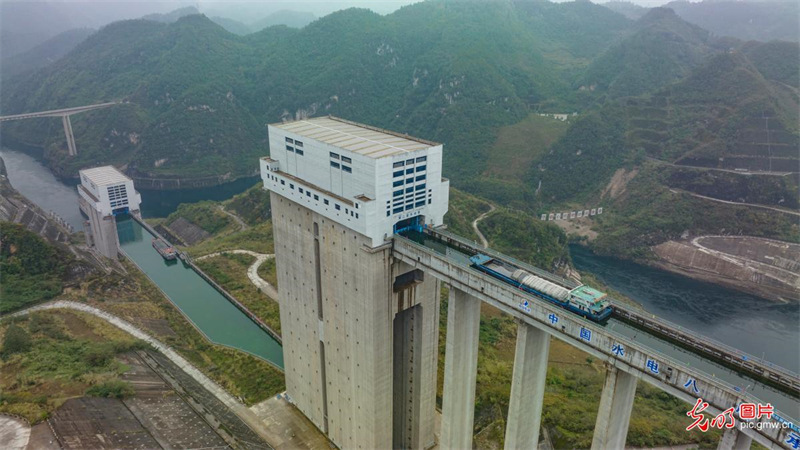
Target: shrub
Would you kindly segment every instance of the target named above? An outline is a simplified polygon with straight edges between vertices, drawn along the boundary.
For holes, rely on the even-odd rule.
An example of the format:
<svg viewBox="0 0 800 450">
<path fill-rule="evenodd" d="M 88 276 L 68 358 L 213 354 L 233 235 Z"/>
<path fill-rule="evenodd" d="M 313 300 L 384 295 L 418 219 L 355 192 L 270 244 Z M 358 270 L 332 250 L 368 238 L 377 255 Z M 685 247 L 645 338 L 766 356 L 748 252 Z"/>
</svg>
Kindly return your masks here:
<svg viewBox="0 0 800 450">
<path fill-rule="evenodd" d="M 129 383 L 121 380 L 112 380 L 104 382 L 92 386 L 86 391 L 86 395 L 90 396 L 121 399 L 130 397 L 134 395 L 135 391 Z"/>
<path fill-rule="evenodd" d="M 8 355 L 16 353 L 23 353 L 28 351 L 31 347 L 31 339 L 29 333 L 22 328 L 12 323 L 7 329 L 3 341 L 3 347 L 2 351 L 3 355 Z"/>
</svg>

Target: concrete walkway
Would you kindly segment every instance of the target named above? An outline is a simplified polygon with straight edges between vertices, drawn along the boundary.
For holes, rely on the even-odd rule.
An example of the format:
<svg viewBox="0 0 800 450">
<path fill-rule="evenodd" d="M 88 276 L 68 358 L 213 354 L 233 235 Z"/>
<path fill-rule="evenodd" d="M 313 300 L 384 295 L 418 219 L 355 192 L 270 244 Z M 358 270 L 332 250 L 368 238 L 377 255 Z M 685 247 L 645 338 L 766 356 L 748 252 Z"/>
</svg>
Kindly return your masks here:
<svg viewBox="0 0 800 450">
<path fill-rule="evenodd" d="M 22 316 L 33 312 L 57 309 L 70 309 L 88 313 L 107 321 L 140 340 L 145 341 L 168 358 L 186 373 L 193 378 L 229 408 L 268 443 L 274 442 L 274 431 L 270 432 L 261 420 L 248 408 L 171 348 L 129 323 L 109 313 L 88 305 L 72 301 L 59 300 L 39 305 L 11 314 L 10 317 Z"/>
<path fill-rule="evenodd" d="M 238 249 L 236 250 L 228 250 L 209 254 L 196 258 L 195 261 L 199 261 L 228 253 L 231 254 L 246 254 L 256 258 L 255 262 L 248 268 L 247 275 L 250 280 L 258 289 L 276 302 L 279 302 L 277 289 L 258 275 L 258 269 L 265 260 L 274 258 L 274 254 L 263 254 L 247 250 Z"/>
<path fill-rule="evenodd" d="M 30 439 L 31 429 L 29 425 L 21 420 L 8 416 L 0 415 L 0 446 L 5 449 L 10 450 L 20 450 L 26 447 Z"/>
<path fill-rule="evenodd" d="M 472 227 L 478 236 L 481 244 L 484 248 L 488 248 L 488 242 L 485 237 L 479 229 L 478 227 L 478 223 L 490 214 L 496 210 L 495 206 L 489 203 L 490 210 L 482 214 L 475 219 L 472 223 Z"/>
</svg>

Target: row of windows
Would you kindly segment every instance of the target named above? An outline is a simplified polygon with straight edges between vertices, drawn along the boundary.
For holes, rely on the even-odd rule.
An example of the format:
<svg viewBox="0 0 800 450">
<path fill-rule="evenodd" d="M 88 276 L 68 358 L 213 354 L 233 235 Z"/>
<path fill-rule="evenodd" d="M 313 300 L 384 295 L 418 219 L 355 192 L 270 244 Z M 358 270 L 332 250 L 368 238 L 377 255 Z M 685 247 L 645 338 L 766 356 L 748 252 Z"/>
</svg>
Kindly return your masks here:
<svg viewBox="0 0 800 450">
<path fill-rule="evenodd" d="M 414 191 L 418 191 L 426 189 L 426 185 L 427 184 L 423 183 L 418 185 L 410 187 L 403 189 L 395 190 L 393 193 L 393 197 L 397 197 L 401 196 L 404 192 L 406 193 L 410 193 Z"/>
<path fill-rule="evenodd" d="M 393 174 L 393 178 L 401 177 L 405 174 L 412 174 L 416 171 L 417 172 L 421 172 L 426 170 L 426 165 L 416 166 L 416 170 L 413 168 L 409 168 L 404 170 L 394 171 Z"/>
<path fill-rule="evenodd" d="M 402 212 L 421 207 L 425 205 L 425 201 L 423 198 L 422 200 L 412 204 L 412 202 L 404 206 L 406 207 L 401 206 L 394 208 L 391 213 L 387 209 L 386 214 L 387 218 L 393 214 L 397 214 Z M 428 199 L 428 204 L 431 204 L 432 200 Z"/>
<path fill-rule="evenodd" d="M 415 182 L 424 181 L 426 180 L 426 175 L 422 174 L 424 175 L 420 175 L 415 178 L 411 178 L 405 179 L 405 181 L 401 179 L 393 182 L 393 187 L 398 187 L 403 185 L 404 184 L 411 184 Z"/>
<path fill-rule="evenodd" d="M 303 142 L 298 140 L 296 141 L 291 138 L 287 137 L 286 136 L 285 140 L 287 144 L 293 144 L 298 147 L 303 147 Z M 288 150 L 288 145 L 287 148 Z"/>
<path fill-rule="evenodd" d="M 309 190 L 298 186 L 298 190 L 300 194 L 305 194 L 307 197 L 312 198 L 312 196 L 315 201 L 319 201 L 320 199 L 319 195 L 313 193 Z M 357 219 L 359 218 L 359 214 L 353 210 L 351 210 L 348 208 L 344 208 L 345 214 Z M 275 176 L 271 175 L 267 175 L 270 179 L 277 182 L 279 181 L 281 185 L 286 185 L 285 180 L 279 179 Z M 342 208 L 340 204 L 336 203 L 335 202 L 334 206 L 337 211 L 340 211 Z M 330 201 L 327 199 L 323 199 L 323 203 L 327 206 L 330 205 Z M 288 183 L 291 190 L 295 190 L 295 185 L 292 183 Z M 356 203 L 355 206 L 357 208 L 360 206 Z"/>
<path fill-rule="evenodd" d="M 404 161 L 400 161 L 396 162 L 393 164 L 393 168 L 403 167 L 407 164 L 412 164 L 416 161 L 417 163 L 426 161 L 427 160 L 427 156 L 420 156 L 422 157 L 417 157 L 415 161 L 415 159 L 411 159 Z"/>
<path fill-rule="evenodd" d="M 286 150 L 290 152 L 293 152 L 299 155 L 304 155 L 304 151 L 302 149 L 298 148 L 295 149 L 294 147 L 287 145 L 286 146 Z"/>
<path fill-rule="evenodd" d="M 332 152 L 328 153 L 332 159 L 339 160 L 346 163 L 352 163 L 352 162 L 351 158 L 344 156 L 340 156 L 339 154 Z"/>
<path fill-rule="evenodd" d="M 330 162 L 331 167 L 335 168 L 336 169 L 340 169 L 347 173 L 352 173 L 352 168 L 348 166 L 342 165 L 333 161 Z"/>
</svg>

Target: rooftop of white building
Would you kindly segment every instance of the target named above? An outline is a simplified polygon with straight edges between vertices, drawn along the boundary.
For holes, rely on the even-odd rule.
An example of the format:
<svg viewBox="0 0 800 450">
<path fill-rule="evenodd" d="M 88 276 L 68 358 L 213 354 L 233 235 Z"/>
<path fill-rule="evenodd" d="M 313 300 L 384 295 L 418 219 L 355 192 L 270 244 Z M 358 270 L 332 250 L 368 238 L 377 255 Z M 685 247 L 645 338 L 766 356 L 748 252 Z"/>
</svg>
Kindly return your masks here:
<svg viewBox="0 0 800 450">
<path fill-rule="evenodd" d="M 331 116 L 325 116 L 282 123 L 272 124 L 271 126 L 311 139 L 375 159 L 416 151 L 440 145 L 437 143 L 381 129 Z"/>
<path fill-rule="evenodd" d="M 130 178 L 125 175 L 113 166 L 104 166 L 87 169 L 83 169 L 79 171 L 82 176 L 84 176 L 94 183 L 99 186 L 122 183 L 130 181 Z"/>
</svg>

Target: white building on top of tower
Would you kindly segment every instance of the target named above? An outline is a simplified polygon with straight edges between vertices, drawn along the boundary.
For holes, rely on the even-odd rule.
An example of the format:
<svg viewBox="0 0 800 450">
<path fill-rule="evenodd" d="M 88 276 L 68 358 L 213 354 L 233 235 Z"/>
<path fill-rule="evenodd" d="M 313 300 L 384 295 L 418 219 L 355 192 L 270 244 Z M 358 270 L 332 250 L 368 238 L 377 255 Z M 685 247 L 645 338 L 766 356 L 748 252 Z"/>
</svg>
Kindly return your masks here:
<svg viewBox="0 0 800 450">
<path fill-rule="evenodd" d="M 134 188 L 133 181 L 113 166 L 103 166 L 94 168 L 79 170 L 80 183 L 78 187 L 79 195 L 92 207 L 99 212 L 101 217 L 139 211 L 142 196 Z"/>
<path fill-rule="evenodd" d="M 378 246 L 399 229 L 417 225 L 440 226 L 448 209 L 449 181 L 441 177 L 443 145 L 330 116 L 327 116 L 269 125 L 270 156 L 261 159 L 261 173 L 265 188 L 293 201 L 372 239 L 373 246 Z"/>
</svg>

